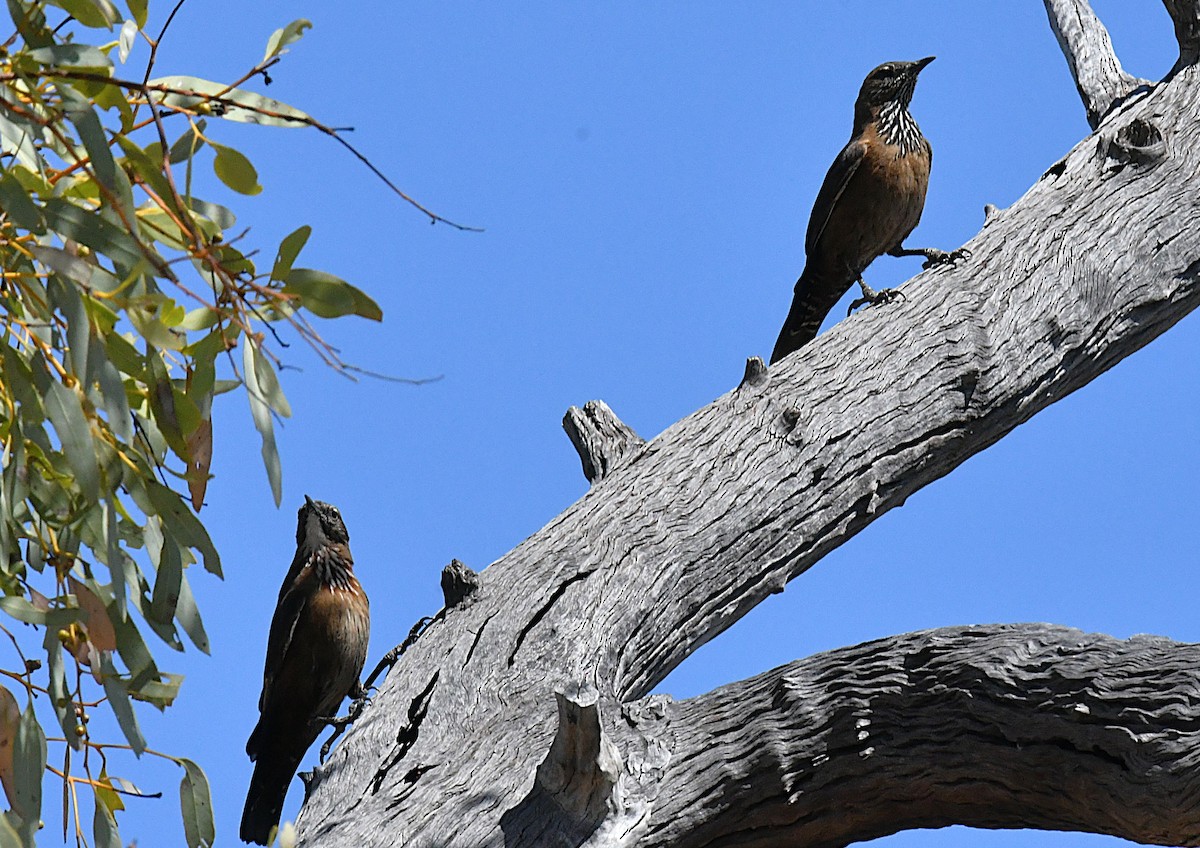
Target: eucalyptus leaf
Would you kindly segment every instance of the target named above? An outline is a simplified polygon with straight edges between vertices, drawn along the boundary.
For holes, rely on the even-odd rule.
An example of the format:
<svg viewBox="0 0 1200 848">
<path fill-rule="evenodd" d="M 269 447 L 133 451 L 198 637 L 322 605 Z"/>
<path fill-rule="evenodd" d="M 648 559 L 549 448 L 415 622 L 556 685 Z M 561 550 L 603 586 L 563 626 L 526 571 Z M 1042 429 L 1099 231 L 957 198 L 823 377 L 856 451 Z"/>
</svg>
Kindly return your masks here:
<svg viewBox="0 0 1200 848">
<path fill-rule="evenodd" d="M 82 492 L 91 501 L 98 499 L 100 483 L 96 454 L 91 428 L 81 406 L 78 394 L 57 381 L 52 381 L 44 398 L 46 412 L 58 436 Z"/>
<path fill-rule="evenodd" d="M 270 276 L 273 280 L 285 281 L 292 268 L 293 263 L 311 235 L 312 229 L 310 225 L 302 225 L 287 236 L 280 243 Z"/>
<path fill-rule="evenodd" d="M 220 180 L 231 189 L 245 195 L 257 195 L 263 190 L 258 181 L 257 171 L 245 155 L 232 148 L 215 144 L 210 141 L 210 145 L 215 149 L 214 170 Z"/>
<path fill-rule="evenodd" d="M 215 840 L 215 830 L 210 789 L 205 772 L 194 762 L 186 758 L 179 758 L 178 762 L 184 769 L 185 773 L 180 786 L 181 807 L 187 843 L 190 848 L 209 848 Z"/>
<path fill-rule="evenodd" d="M 243 378 L 245 383 L 253 421 L 262 441 L 261 453 L 276 506 L 280 505 L 282 497 L 282 471 L 275 438 L 274 429 L 269 406 L 257 376 L 257 361 L 262 356 L 255 344 L 250 338 L 244 336 L 242 345 L 243 349 Z"/>
<path fill-rule="evenodd" d="M 364 293 L 344 280 L 326 272 L 304 268 L 294 268 L 289 271 L 283 291 L 300 297 L 303 307 L 322 318 L 334 318 L 354 314 L 377 321 L 382 320 L 382 311 L 376 302 Z"/>
<path fill-rule="evenodd" d="M 82 24 L 89 27 L 110 29 L 121 20 L 121 15 L 110 0 L 58 0 L 58 3 Z"/>
<path fill-rule="evenodd" d="M 47 749 L 45 736 L 34 712 L 32 700 L 20 717 L 14 742 L 13 757 L 14 772 L 13 779 L 15 798 L 10 801 L 20 820 L 17 830 L 26 845 L 35 845 L 35 835 L 39 826 L 42 801 L 42 785 L 47 759 Z"/>
<path fill-rule="evenodd" d="M 17 226 L 40 235 L 45 231 L 45 226 L 39 209 L 26 190 L 10 172 L 0 172 L 0 206 Z"/>
<path fill-rule="evenodd" d="M 270 38 L 263 59 L 265 61 L 287 52 L 286 48 L 300 39 L 306 30 L 312 28 L 312 22 L 306 19 L 297 19 L 282 28 L 275 31 Z"/>
<path fill-rule="evenodd" d="M 165 106 L 193 111 L 204 111 L 227 120 L 254 124 L 293 127 L 308 125 L 312 120 L 309 115 L 285 103 L 242 89 L 230 89 L 223 84 L 188 76 L 170 76 L 151 80 L 149 84 L 159 89 L 171 89 L 161 94 L 161 103 Z"/>
<path fill-rule="evenodd" d="M 101 655 L 101 670 L 104 688 L 111 708 L 124 735 L 135 755 L 140 756 L 144 752 L 146 744 L 131 704 L 126 683 L 122 680 L 109 655 Z"/>
<path fill-rule="evenodd" d="M 98 48 L 86 44 L 67 43 L 43 47 L 28 51 L 29 57 L 44 65 L 65 68 L 111 69 L 112 64 L 107 55 Z M 79 0 L 86 4 L 88 0 Z"/>
<path fill-rule="evenodd" d="M 113 813 L 106 804 L 97 800 L 94 805 L 93 828 L 93 837 L 96 848 L 123 848 L 123 842 L 120 836 L 117 824 Z M 102 793 L 98 789 L 95 794 L 98 800 Z"/>
</svg>

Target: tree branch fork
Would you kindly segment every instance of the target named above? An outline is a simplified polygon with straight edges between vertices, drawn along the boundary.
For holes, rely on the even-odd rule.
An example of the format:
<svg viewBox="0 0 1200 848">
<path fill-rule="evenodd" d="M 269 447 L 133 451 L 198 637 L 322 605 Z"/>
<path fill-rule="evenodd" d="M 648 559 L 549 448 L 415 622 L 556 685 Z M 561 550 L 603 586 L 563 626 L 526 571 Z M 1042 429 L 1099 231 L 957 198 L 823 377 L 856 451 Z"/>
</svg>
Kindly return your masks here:
<svg viewBox="0 0 1200 848">
<path fill-rule="evenodd" d="M 647 694 L 685 657 L 880 515 L 1148 342 L 1200 304 L 1199 175 L 1200 86 L 1191 67 L 1104 115 L 1098 131 L 1060 161 L 1012 208 L 992 215 L 963 266 L 919 274 L 906 301 L 851 318 L 770 370 L 752 358 L 739 387 L 646 444 L 600 402 L 570 410 L 565 423 L 592 486 L 584 498 L 484 572 L 469 602 L 447 607 L 389 675 L 377 699 L 317 775 L 299 823 L 306 845 L 613 846 L 835 846 L 908 828 L 953 825 L 1087 830 L 1154 844 L 1200 845 L 1200 791 L 1192 774 L 1200 751 L 1200 647 L 1145 637 L 1122 641 L 1041 624 L 960 628 L 899 636 L 803 660 L 686 702 Z"/>
</svg>

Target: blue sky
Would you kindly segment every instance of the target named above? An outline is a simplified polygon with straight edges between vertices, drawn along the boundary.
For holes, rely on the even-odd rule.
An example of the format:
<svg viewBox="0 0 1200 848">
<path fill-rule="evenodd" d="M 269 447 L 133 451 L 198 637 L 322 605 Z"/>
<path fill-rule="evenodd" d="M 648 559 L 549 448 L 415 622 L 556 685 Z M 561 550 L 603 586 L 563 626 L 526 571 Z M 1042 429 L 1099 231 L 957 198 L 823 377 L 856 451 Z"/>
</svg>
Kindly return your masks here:
<svg viewBox="0 0 1200 848">
<path fill-rule="evenodd" d="M 349 362 L 394 375 L 444 378 L 419 388 L 339 378 L 297 343 L 285 352 L 284 386 L 296 415 L 280 433 L 285 506 L 274 509 L 244 398 L 224 395 L 215 405 L 215 474 L 202 515 L 222 552 L 227 578 L 192 577 L 214 653 L 163 657 L 162 666 L 188 675 L 182 695 L 166 716 L 141 715 L 151 746 L 200 761 L 212 782 L 220 844 L 232 844 L 250 771 L 242 746 L 253 725 L 272 603 L 293 552 L 295 511 L 306 493 L 341 507 L 374 618 L 369 665 L 442 603 L 437 575 L 452 556 L 481 569 L 545 524 L 587 489 L 577 459 L 559 423 L 566 407 L 600 397 L 646 439 L 737 385 L 746 356 L 769 354 L 803 261 L 803 232 L 820 179 L 849 134 L 852 103 L 865 72 L 884 60 L 939 56 L 921 77 L 912 110 L 936 150 L 925 217 L 910 243 L 954 249 L 980 229 L 984 203 L 1008 206 L 1088 132 L 1084 112 L 1040 4 L 924 0 L 724 3 L 303 3 L 188 0 L 161 50 L 157 73 L 235 79 L 260 58 L 271 31 L 302 15 L 316 25 L 272 73 L 271 95 L 354 132 L 350 140 L 406 190 L 448 218 L 486 229 L 476 234 L 428 224 L 332 142 L 314 133 L 221 124 L 211 134 L 251 156 L 266 192 L 259 198 L 233 197 L 210 180 L 209 198 L 232 205 L 265 253 L 301 223 L 315 230 L 298 264 L 336 273 L 373 294 L 386 312 L 382 326 L 353 318 L 321 325 Z M 688 660 L 659 689 L 683 698 L 818 651 L 914 629 L 965 623 L 1048 621 L 1124 636 L 1144 632 L 1200 641 L 1193 590 L 1196 555 L 1200 319 L 1193 318 L 884 517 Z M 1176 56 L 1170 21 L 1157 0 L 1096 0 L 1128 71 L 1158 80 Z M 182 844 L 173 767 L 113 759 L 109 769 L 166 798 L 129 804 L 121 835 L 144 846 Z M 959 829 L 892 836 L 892 846 L 1076 846 L 1113 840 L 1031 832 L 989 833 Z M 917 272 L 919 261 L 883 258 L 866 275 L 875 288 L 900 283 Z M 302 793 L 296 781 L 285 813 L 294 817 Z M 59 825 L 47 801 L 48 842 Z M 161 21 L 170 4 L 153 5 L 152 20 Z"/>
</svg>

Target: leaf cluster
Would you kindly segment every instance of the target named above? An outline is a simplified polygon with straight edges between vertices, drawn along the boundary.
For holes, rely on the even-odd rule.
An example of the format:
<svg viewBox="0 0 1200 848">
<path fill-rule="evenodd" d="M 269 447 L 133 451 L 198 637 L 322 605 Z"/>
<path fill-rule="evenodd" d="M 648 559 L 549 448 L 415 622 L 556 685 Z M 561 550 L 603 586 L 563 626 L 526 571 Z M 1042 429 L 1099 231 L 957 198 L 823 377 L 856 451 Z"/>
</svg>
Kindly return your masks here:
<svg viewBox="0 0 1200 848">
<path fill-rule="evenodd" d="M 115 818 L 124 797 L 139 791 L 108 773 L 108 750 L 148 751 L 133 701 L 165 709 L 175 697 L 182 679 L 159 668 L 147 635 L 181 651 L 184 637 L 203 652 L 209 643 L 188 579 L 194 565 L 220 577 L 221 561 L 200 519 L 213 451 L 212 401 L 221 392 L 245 390 L 276 504 L 283 486 L 273 424 L 290 413 L 272 347 L 282 328 L 295 333 L 336 369 L 346 368 L 307 317 L 383 316 L 369 296 L 332 274 L 295 266 L 311 230 L 305 225 L 288 235 L 262 266 L 230 208 L 193 193 L 196 169 L 208 166 L 231 191 L 247 196 L 263 191 L 248 157 L 212 136 L 212 118 L 272 126 L 322 126 L 301 111 L 243 87 L 266 73 L 311 24 L 298 20 L 272 34 L 263 60 L 230 85 L 179 75 L 153 78 L 154 57 L 167 27 L 153 37 L 147 32 L 148 0 L 127 0 L 127 15 L 108 0 L 6 0 L 14 31 L 0 46 L 0 538 L 0 610 L 40 635 L 35 660 L 5 627 L 21 664 L 0 673 L 28 697 L 23 712 L 11 691 L 0 686 L 0 743 L 9 742 L 13 757 L 0 771 L 12 810 L 0 818 L 0 845 L 32 845 L 41 820 L 41 784 L 46 769 L 60 774 L 73 802 L 76 840 L 84 840 L 75 792 L 82 785 L 95 793 L 93 837 L 97 845 L 121 845 Z M 171 756 L 185 771 L 180 795 L 189 845 L 210 845 L 214 836 L 206 778 L 197 764 Z M 87 710 L 107 703 L 126 737 L 121 746 L 92 739 Z M 120 73 L 141 40 L 150 48 L 144 74 Z M 47 741 L 65 746 L 67 763 L 61 773 L 47 765 Z M 47 731 L 34 708 L 35 699 L 53 711 L 55 731 Z M 91 33 L 116 37 L 103 44 L 86 43 Z"/>
</svg>

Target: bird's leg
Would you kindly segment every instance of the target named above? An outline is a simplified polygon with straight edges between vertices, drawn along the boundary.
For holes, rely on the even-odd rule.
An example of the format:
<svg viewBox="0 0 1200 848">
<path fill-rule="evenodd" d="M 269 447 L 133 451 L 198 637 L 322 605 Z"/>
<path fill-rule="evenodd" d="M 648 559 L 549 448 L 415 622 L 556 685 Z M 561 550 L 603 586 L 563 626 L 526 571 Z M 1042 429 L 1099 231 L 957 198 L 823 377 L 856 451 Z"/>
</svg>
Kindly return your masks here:
<svg viewBox="0 0 1200 848">
<path fill-rule="evenodd" d="M 357 719 L 370 701 L 369 692 L 378 676 L 386 669 L 390 669 L 436 618 L 427 616 L 419 620 L 411 629 L 405 641 L 387 652 L 364 682 L 357 680 L 347 695 L 352 699 L 347 715 L 340 717 L 320 717 L 316 720 L 335 728 L 334 732 L 321 748 L 319 758 L 323 763 L 333 743 L 344 731 L 346 727 Z"/>
<path fill-rule="evenodd" d="M 923 270 L 946 264 L 953 264 L 959 261 L 970 257 L 970 251 L 965 248 L 960 248 L 954 251 L 948 252 L 933 248 L 927 248 L 909 249 L 900 244 L 888 251 L 888 255 L 896 257 L 915 256 L 922 256 L 926 258 L 922 266 Z"/>
<path fill-rule="evenodd" d="M 319 762 L 323 763 L 334 742 L 345 732 L 345 728 L 358 719 L 368 702 L 367 692 L 360 682 L 356 682 L 355 686 L 348 695 L 353 699 L 346 715 L 341 717 L 320 717 L 316 720 L 334 728 L 334 731 L 322 746 L 319 753 Z"/>
<path fill-rule="evenodd" d="M 847 315 L 851 314 L 859 307 L 865 304 L 874 305 L 891 302 L 897 299 L 905 299 L 905 294 L 897 289 L 884 289 L 877 291 L 868 286 L 860 275 L 857 280 L 862 292 L 862 296 L 851 303 L 848 310 Z"/>
</svg>

